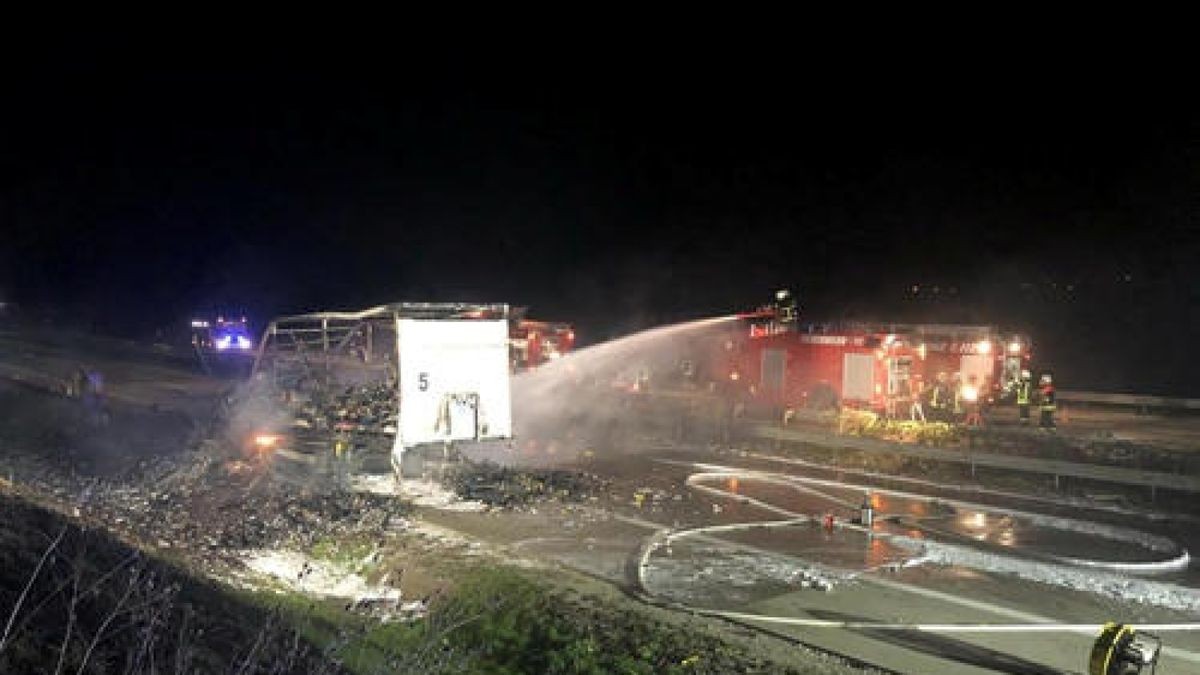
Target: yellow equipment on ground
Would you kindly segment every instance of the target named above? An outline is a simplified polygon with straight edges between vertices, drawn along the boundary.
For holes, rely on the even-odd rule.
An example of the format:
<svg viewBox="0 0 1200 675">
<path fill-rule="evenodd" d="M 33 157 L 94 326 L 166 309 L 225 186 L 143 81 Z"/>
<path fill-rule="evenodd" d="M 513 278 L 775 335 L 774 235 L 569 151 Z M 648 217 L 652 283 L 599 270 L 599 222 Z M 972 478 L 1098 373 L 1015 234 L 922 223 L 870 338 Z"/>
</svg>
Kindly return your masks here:
<svg viewBox="0 0 1200 675">
<path fill-rule="evenodd" d="M 1161 640 L 1156 636 L 1146 633 L 1138 633 L 1131 625 L 1107 622 L 1093 645 L 1088 664 L 1088 675 L 1138 675 L 1148 666 L 1150 675 L 1155 672 L 1161 648 Z"/>
</svg>

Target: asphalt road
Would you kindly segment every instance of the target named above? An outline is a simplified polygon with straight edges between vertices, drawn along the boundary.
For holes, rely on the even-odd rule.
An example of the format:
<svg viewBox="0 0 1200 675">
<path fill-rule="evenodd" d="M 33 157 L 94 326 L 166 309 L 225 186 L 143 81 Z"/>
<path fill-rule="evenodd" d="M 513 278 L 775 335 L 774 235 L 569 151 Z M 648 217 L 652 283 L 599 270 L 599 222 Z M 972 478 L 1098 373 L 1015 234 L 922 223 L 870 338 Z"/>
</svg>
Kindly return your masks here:
<svg viewBox="0 0 1200 675">
<path fill-rule="evenodd" d="M 677 599 L 693 607 L 762 616 L 738 621 L 792 636 L 809 644 L 905 673 L 980 673 L 985 672 L 1064 673 L 1084 672 L 1087 654 L 1096 636 L 1090 629 L 1022 630 L 1021 625 L 1042 624 L 1098 625 L 1110 620 L 1134 623 L 1200 622 L 1200 612 L 1166 608 L 1149 603 L 1025 578 L 982 566 L 927 564 L 898 569 L 872 568 L 878 542 L 854 530 L 837 528 L 826 536 L 814 534 L 813 527 L 797 526 L 769 534 L 757 529 L 745 537 L 722 533 L 712 535 L 770 557 L 779 555 L 799 566 L 830 564 L 832 550 L 837 552 L 836 564 L 853 576 L 827 592 L 768 584 L 771 568 L 762 573 L 752 569 L 712 572 L 712 551 L 705 545 L 673 544 L 669 553 L 657 552 L 649 558 L 650 569 L 669 560 L 676 570 L 679 558 L 695 556 L 695 568 L 685 568 L 675 581 L 664 584 L 662 574 L 649 574 L 663 588 L 650 590 L 663 599 Z M 719 514 L 700 519 L 673 512 L 673 501 L 663 501 L 660 510 L 639 508 L 622 517 L 628 522 L 642 526 L 648 536 L 659 529 L 684 529 L 706 525 L 781 519 L 781 515 L 746 502 L 746 498 L 808 514 L 818 509 L 800 494 L 791 496 L 743 480 Z M 1162 633 L 1167 649 L 1159 673 L 1188 673 L 1200 670 L 1200 631 Z M 690 470 L 681 464 L 656 464 L 643 457 L 630 456 L 612 476 L 615 481 L 644 480 L 653 474 L 656 485 L 674 485 L 669 491 L 678 491 Z M 1007 632 L 983 633 L 873 627 L 894 624 L 959 624 L 964 626 L 1013 625 Z M 1188 585 L 1184 574 L 1145 578 L 1176 586 L 1200 603 L 1200 592 Z M 1074 541 L 1071 545 L 1102 558 L 1108 542 L 1099 536 L 1089 543 Z M 788 624 L 787 619 L 852 622 L 857 627 L 843 628 Z M 1108 582 L 1106 576 L 1081 568 L 1074 570 L 1085 589 L 1093 577 L 1097 588 Z M 1029 558 L 1018 544 L 1007 555 L 1037 567 L 1039 558 Z M 1104 521 L 1089 510 L 1076 514 L 1083 522 Z M 732 601 L 729 586 L 752 590 Z M 833 507 L 839 518 L 851 518 L 854 512 Z M 993 505 L 986 510 L 991 519 L 1005 507 Z M 782 474 L 804 475 L 801 469 L 782 469 Z M 1043 536 L 1041 545 L 1054 545 Z"/>
</svg>

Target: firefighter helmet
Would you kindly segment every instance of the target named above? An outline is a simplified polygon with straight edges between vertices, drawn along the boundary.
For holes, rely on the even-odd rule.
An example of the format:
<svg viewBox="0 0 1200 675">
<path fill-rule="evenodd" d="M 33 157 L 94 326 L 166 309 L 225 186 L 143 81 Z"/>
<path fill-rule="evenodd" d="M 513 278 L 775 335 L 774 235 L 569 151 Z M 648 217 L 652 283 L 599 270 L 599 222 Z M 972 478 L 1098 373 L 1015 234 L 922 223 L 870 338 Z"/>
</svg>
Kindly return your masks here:
<svg viewBox="0 0 1200 675">
<path fill-rule="evenodd" d="M 1031 372 L 1028 370 L 1021 370 L 1020 376 L 1022 380 L 1031 380 Z"/>
<path fill-rule="evenodd" d="M 1040 381 L 1041 384 L 1044 385 L 1052 384 L 1052 377 L 1050 373 L 1046 373 L 1041 376 Z"/>
</svg>

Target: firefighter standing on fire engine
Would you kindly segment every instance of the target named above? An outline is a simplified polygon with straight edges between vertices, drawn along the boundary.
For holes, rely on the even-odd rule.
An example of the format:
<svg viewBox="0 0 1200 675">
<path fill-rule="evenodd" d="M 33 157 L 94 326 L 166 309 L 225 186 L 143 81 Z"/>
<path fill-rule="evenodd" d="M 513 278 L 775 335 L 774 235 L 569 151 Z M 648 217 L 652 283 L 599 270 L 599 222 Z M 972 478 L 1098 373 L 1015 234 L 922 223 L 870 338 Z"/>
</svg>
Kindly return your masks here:
<svg viewBox="0 0 1200 675">
<path fill-rule="evenodd" d="M 1051 429 L 1055 428 L 1054 416 L 1056 409 L 1056 391 L 1053 383 L 1051 374 L 1047 373 L 1041 376 L 1039 398 L 1040 416 L 1039 427 L 1046 429 Z"/>
<path fill-rule="evenodd" d="M 1032 384 L 1030 371 L 1026 370 L 1021 370 L 1020 379 L 1016 386 L 1016 402 L 1019 413 L 1019 421 L 1021 425 L 1028 425 L 1030 422 L 1030 413 L 1032 397 Z"/>
</svg>

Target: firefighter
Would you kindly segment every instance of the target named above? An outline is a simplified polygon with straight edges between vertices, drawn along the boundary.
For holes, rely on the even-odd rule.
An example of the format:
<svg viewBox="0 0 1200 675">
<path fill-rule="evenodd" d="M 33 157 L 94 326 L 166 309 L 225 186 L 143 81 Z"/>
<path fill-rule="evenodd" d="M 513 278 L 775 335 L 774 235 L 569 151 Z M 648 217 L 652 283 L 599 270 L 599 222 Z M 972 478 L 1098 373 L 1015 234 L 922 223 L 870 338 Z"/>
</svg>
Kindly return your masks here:
<svg viewBox="0 0 1200 675">
<path fill-rule="evenodd" d="M 963 408 L 965 413 L 964 424 L 969 427 L 983 427 L 982 404 L 983 392 L 978 385 L 978 376 L 971 373 L 966 384 L 960 389 L 963 402 Z"/>
<path fill-rule="evenodd" d="M 951 393 L 949 389 L 948 376 L 944 371 L 937 374 L 937 380 L 930 393 L 930 400 L 931 416 L 936 421 L 948 421 Z"/>
<path fill-rule="evenodd" d="M 951 393 L 952 391 L 952 420 L 956 422 L 962 421 L 964 414 L 964 406 L 963 393 L 964 383 L 961 373 L 955 372 L 953 375 Z"/>
<path fill-rule="evenodd" d="M 91 370 L 86 372 L 82 399 L 89 418 L 92 424 L 96 426 L 107 426 L 110 420 L 105 393 L 103 375 L 97 370 Z"/>
<path fill-rule="evenodd" d="M 86 368 L 80 366 L 73 372 L 68 385 L 68 395 L 73 398 L 83 399 L 88 379 Z"/>
<path fill-rule="evenodd" d="M 1020 378 L 1016 386 L 1016 402 L 1019 413 L 1019 423 L 1027 426 L 1030 422 L 1030 415 L 1032 396 L 1032 387 L 1031 374 L 1029 370 L 1022 370 L 1020 374 Z"/>
<path fill-rule="evenodd" d="M 1051 374 L 1047 373 L 1041 376 L 1039 398 L 1040 417 L 1039 426 L 1044 429 L 1051 429 L 1055 428 L 1054 416 L 1056 409 L 1056 393 Z"/>
<path fill-rule="evenodd" d="M 926 419 L 922 402 L 924 397 L 924 389 L 919 376 L 910 379 L 910 399 L 911 403 L 910 412 L 910 417 L 912 421 L 926 422 Z"/>
<path fill-rule="evenodd" d="M 650 374 L 648 369 L 642 368 L 638 373 L 635 385 L 636 391 L 643 394 L 648 392 L 650 384 Z"/>
</svg>

